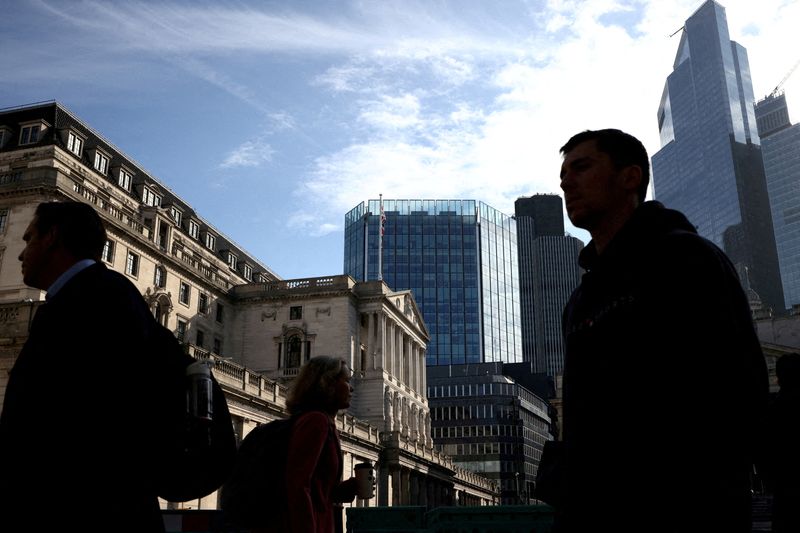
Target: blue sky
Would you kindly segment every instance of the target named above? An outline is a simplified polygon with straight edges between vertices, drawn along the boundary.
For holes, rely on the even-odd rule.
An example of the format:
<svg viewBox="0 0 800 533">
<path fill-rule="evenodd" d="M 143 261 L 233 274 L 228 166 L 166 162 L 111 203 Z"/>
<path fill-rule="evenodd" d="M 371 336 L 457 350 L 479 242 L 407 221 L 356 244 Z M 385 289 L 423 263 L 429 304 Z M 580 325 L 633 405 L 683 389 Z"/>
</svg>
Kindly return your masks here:
<svg viewBox="0 0 800 533">
<path fill-rule="evenodd" d="M 383 192 L 384 198 L 475 198 L 511 214 L 517 196 L 558 191 L 559 148 L 570 135 L 585 128 L 619 127 L 641 138 L 651 153 L 660 149 L 656 119 L 658 103 L 678 46 L 678 37 L 668 38 L 702 2 L 698 0 L 563 0 L 293 1 L 184 2 L 0 0 L 0 64 L 5 75 L 0 88 L 0 107 L 57 99 L 182 197 L 206 219 L 286 279 L 342 273 L 343 215 L 352 207 Z M 756 98 L 768 94 L 800 57 L 800 3 L 795 0 L 725 1 L 731 37 L 748 49 Z M 800 114 L 800 68 L 785 86 L 794 121 Z M 585 240 L 586 233 L 568 229 Z"/>
</svg>

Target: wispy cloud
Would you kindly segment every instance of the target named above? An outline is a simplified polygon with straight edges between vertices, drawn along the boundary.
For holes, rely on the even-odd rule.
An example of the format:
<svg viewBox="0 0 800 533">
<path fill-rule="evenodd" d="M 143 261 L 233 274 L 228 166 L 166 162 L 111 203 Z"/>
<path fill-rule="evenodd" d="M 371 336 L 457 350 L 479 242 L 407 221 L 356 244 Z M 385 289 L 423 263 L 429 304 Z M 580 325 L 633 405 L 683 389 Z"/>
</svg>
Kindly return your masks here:
<svg viewBox="0 0 800 533">
<path fill-rule="evenodd" d="M 246 167 L 257 167 L 270 162 L 275 151 L 268 143 L 258 140 L 248 140 L 230 152 L 226 157 L 224 161 L 220 164 L 220 168 L 227 169 Z"/>
</svg>

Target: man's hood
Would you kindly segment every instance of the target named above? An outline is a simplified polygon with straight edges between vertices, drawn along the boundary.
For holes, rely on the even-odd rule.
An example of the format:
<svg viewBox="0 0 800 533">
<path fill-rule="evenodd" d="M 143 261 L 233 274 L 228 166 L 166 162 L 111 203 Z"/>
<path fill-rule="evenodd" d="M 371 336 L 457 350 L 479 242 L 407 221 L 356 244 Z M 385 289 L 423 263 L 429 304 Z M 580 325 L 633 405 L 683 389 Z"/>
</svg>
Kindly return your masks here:
<svg viewBox="0 0 800 533">
<path fill-rule="evenodd" d="M 659 201 L 648 201 L 640 205 L 608 245 L 599 257 L 592 241 L 581 251 L 579 258 L 579 265 L 586 270 L 590 270 L 598 266 L 599 262 L 604 262 L 620 254 L 622 249 L 629 249 L 628 243 L 655 239 L 670 232 L 679 231 L 697 233 L 696 229 L 689 221 L 683 213 L 664 207 Z"/>
</svg>

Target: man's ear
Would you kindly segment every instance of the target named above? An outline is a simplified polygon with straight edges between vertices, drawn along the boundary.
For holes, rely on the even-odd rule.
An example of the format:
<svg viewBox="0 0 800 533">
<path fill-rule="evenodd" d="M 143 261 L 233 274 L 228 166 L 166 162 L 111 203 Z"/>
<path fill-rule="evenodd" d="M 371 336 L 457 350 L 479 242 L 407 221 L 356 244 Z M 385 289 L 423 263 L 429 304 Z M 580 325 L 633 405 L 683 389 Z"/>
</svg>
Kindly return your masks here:
<svg viewBox="0 0 800 533">
<path fill-rule="evenodd" d="M 642 179 L 642 175 L 643 175 L 641 167 L 637 165 L 629 165 L 623 169 L 622 173 L 623 175 L 623 187 L 628 191 L 632 191 L 636 192 L 638 197 L 638 192 Z"/>
<path fill-rule="evenodd" d="M 60 235 L 57 227 L 53 226 L 43 235 L 41 239 L 47 250 L 53 250 L 59 246 L 60 242 Z"/>
</svg>

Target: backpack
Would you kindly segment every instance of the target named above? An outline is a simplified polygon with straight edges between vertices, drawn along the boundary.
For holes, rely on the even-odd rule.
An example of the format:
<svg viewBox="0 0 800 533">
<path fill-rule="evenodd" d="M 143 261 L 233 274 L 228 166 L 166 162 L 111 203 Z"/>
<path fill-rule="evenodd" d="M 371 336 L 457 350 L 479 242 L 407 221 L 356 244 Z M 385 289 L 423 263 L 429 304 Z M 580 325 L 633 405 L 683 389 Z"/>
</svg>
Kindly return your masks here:
<svg viewBox="0 0 800 533">
<path fill-rule="evenodd" d="M 211 374 L 212 414 L 211 421 L 197 421 L 188 414 L 188 397 L 191 384 L 186 372 L 187 366 L 196 362 L 184 349 L 172 332 L 157 323 L 151 342 L 156 368 L 148 369 L 152 378 L 152 406 L 155 411 L 152 447 L 155 464 L 155 489 L 158 496 L 168 501 L 180 502 L 204 497 L 219 488 L 232 471 L 236 456 L 236 439 L 224 392 Z"/>
<path fill-rule="evenodd" d="M 286 483 L 286 460 L 291 432 L 295 417 L 284 419 L 278 419 L 256 427 L 246 436 L 240 445 L 232 474 L 222 487 L 220 501 L 226 520 L 229 524 L 244 528 L 257 528 L 273 524 L 285 514 L 287 506 Z"/>
</svg>

